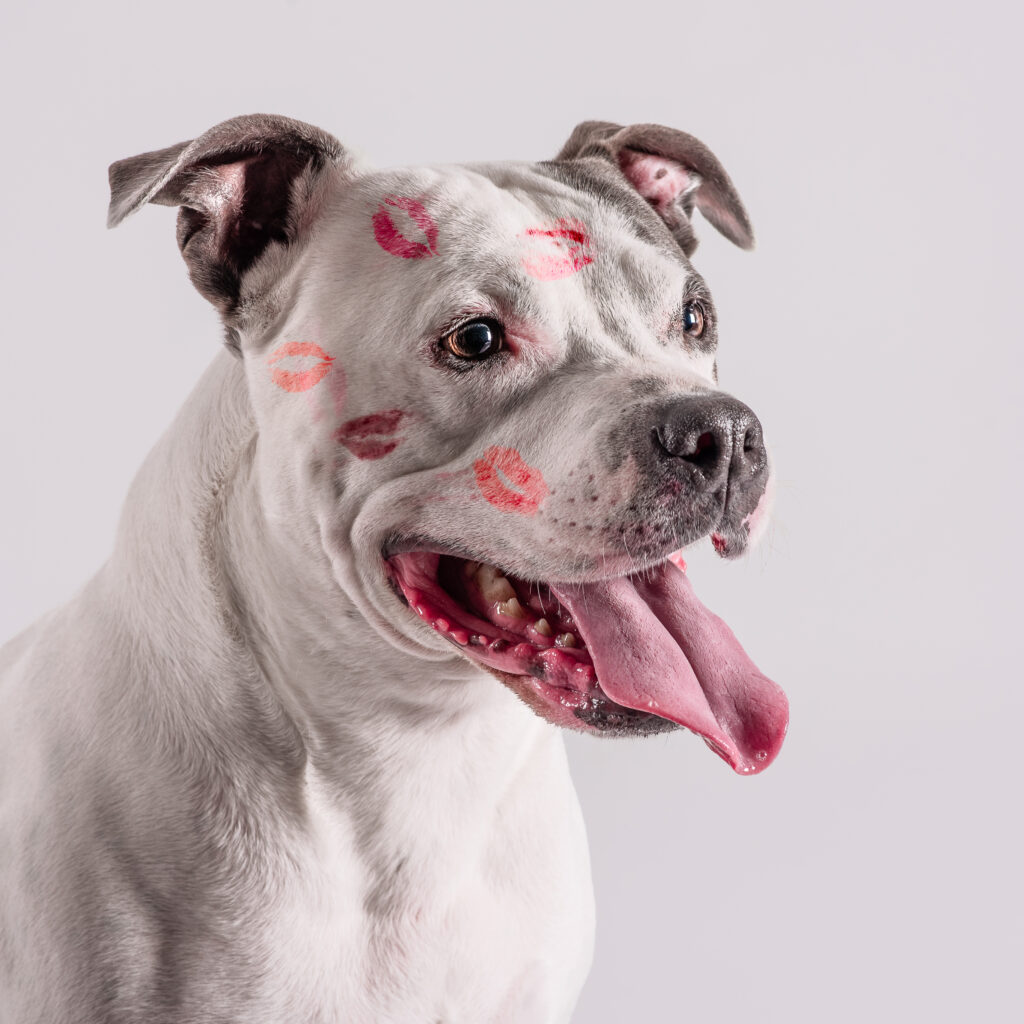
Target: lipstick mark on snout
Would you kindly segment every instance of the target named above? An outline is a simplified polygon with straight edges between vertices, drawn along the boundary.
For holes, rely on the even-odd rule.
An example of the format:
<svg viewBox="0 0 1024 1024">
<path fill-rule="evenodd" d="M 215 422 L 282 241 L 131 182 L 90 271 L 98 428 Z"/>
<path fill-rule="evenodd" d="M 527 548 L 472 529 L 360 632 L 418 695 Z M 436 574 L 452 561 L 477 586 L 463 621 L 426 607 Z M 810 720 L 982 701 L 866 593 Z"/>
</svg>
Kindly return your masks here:
<svg viewBox="0 0 1024 1024">
<path fill-rule="evenodd" d="M 501 511 L 518 513 L 524 515 L 534 515 L 549 492 L 540 470 L 527 464 L 515 448 L 491 446 L 484 451 L 483 458 L 475 460 L 473 468 L 478 488 L 485 499 Z M 505 477 L 517 490 L 503 482 L 501 475 Z"/>
<path fill-rule="evenodd" d="M 333 360 L 321 347 L 311 342 L 287 342 L 275 349 L 267 359 L 267 364 L 274 367 L 271 374 L 272 382 L 284 390 L 293 393 L 308 391 L 316 385 L 331 371 Z M 307 368 L 302 370 L 290 370 L 274 365 L 285 359 L 296 359 L 295 365 L 303 365 L 303 361 L 307 364 Z M 309 359 L 320 360 L 312 365 L 308 365 Z"/>
<path fill-rule="evenodd" d="M 518 236 L 527 243 L 527 248 L 522 257 L 522 265 L 529 274 L 538 280 L 555 280 L 567 277 L 581 270 L 593 261 L 593 245 L 582 222 L 571 218 L 562 218 L 549 227 L 529 228 Z"/>
<path fill-rule="evenodd" d="M 355 418 L 344 423 L 333 433 L 334 440 L 345 447 L 360 460 L 375 460 L 385 457 L 397 448 L 404 438 L 394 436 L 401 421 L 407 414 L 402 410 L 392 409 Z"/>
<path fill-rule="evenodd" d="M 375 239 L 384 250 L 394 255 L 407 259 L 420 259 L 437 255 L 437 243 L 438 227 L 421 202 L 411 198 L 389 195 L 384 197 L 378 209 L 372 217 Z M 399 232 L 387 207 L 405 212 L 415 225 L 421 229 L 427 242 L 411 240 Z"/>
</svg>

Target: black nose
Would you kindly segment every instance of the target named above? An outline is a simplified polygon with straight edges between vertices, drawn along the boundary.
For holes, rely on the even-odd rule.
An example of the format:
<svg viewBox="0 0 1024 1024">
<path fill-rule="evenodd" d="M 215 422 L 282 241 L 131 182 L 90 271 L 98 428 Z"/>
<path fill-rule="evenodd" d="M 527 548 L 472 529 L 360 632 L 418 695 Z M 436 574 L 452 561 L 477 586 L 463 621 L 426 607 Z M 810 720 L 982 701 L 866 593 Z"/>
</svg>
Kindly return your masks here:
<svg viewBox="0 0 1024 1024">
<path fill-rule="evenodd" d="M 729 489 L 743 490 L 759 481 L 768 466 L 760 422 L 749 407 L 728 395 L 708 394 L 681 398 L 662 410 L 652 434 L 658 456 L 686 474 L 698 491 L 716 491 L 728 482 Z"/>
</svg>

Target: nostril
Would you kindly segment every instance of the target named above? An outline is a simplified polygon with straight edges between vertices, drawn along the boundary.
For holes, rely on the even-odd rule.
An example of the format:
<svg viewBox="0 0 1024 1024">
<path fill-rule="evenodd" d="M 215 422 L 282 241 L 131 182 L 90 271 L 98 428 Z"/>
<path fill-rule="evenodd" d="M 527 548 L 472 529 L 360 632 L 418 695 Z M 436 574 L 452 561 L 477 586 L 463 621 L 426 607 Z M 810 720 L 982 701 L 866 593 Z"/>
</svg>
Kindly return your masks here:
<svg viewBox="0 0 1024 1024">
<path fill-rule="evenodd" d="M 686 446 L 688 450 L 677 453 L 678 457 L 703 471 L 706 475 L 714 472 L 720 460 L 719 444 L 713 432 L 705 431 L 698 435 L 691 445 Z"/>
<path fill-rule="evenodd" d="M 713 430 L 702 431 L 692 430 L 678 431 L 669 426 L 654 429 L 654 437 L 657 444 L 666 455 L 685 462 L 701 470 L 706 474 L 713 473 L 721 460 L 721 442 Z"/>
</svg>

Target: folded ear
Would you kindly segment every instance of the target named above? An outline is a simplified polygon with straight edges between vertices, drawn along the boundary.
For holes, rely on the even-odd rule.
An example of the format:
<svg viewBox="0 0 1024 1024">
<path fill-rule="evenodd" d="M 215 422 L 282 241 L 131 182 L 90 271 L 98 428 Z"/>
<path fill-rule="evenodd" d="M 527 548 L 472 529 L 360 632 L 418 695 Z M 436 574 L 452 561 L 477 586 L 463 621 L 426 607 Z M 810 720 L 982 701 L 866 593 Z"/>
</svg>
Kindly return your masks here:
<svg viewBox="0 0 1024 1024">
<path fill-rule="evenodd" d="M 606 122 L 590 121 L 578 125 L 555 160 L 561 161 L 598 157 L 614 163 L 629 182 L 659 215 L 673 233 L 689 257 L 697 246 L 690 224 L 694 204 L 714 227 L 742 249 L 753 247 L 753 232 L 744 207 L 729 177 L 716 157 L 703 143 L 686 133 L 654 124 L 641 124 L 624 127 Z"/>
<path fill-rule="evenodd" d="M 325 171 L 345 160 L 343 147 L 334 137 L 308 124 L 274 115 L 248 115 L 222 122 L 195 140 L 116 162 L 109 169 L 111 197 L 107 226 L 113 227 L 148 202 L 179 207 L 177 241 L 195 287 L 229 319 L 248 295 L 246 273 L 271 250 L 285 251 L 304 235 Z"/>
</svg>

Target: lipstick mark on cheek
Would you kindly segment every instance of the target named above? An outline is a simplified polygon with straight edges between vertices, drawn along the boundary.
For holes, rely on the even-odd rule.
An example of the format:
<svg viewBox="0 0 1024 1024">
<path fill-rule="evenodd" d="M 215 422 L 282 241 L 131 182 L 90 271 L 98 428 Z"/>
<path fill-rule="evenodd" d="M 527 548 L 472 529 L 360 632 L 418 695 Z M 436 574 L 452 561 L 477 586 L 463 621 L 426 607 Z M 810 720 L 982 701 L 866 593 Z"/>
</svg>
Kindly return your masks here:
<svg viewBox="0 0 1024 1024">
<path fill-rule="evenodd" d="M 414 199 L 392 195 L 384 196 L 372 219 L 375 239 L 380 247 L 393 255 L 408 259 L 422 259 L 437 255 L 437 245 L 438 227 L 421 202 Z M 405 212 L 414 225 L 424 233 L 425 243 L 407 238 L 397 229 L 389 208 Z"/>
<path fill-rule="evenodd" d="M 492 446 L 485 450 L 482 458 L 475 461 L 473 466 L 477 487 L 484 498 L 501 511 L 533 516 L 549 493 L 548 487 L 540 470 L 527 464 L 515 448 Z M 502 477 L 508 480 L 511 487 L 503 481 Z"/>
<path fill-rule="evenodd" d="M 274 350 L 267 359 L 267 365 L 272 367 L 271 378 L 275 385 L 289 393 L 299 393 L 308 391 L 314 387 L 330 373 L 334 360 L 321 347 L 311 342 L 293 342 L 284 343 Z M 284 360 L 290 360 L 291 369 L 276 365 Z M 310 364 L 310 359 L 319 361 Z"/>
<path fill-rule="evenodd" d="M 360 460 L 371 461 L 385 457 L 396 449 L 405 438 L 395 436 L 400 423 L 407 415 L 405 411 L 398 409 L 393 409 L 354 418 L 341 425 L 333 434 L 335 442 L 344 446 Z"/>
<path fill-rule="evenodd" d="M 567 277 L 581 270 L 593 261 L 593 245 L 582 221 L 570 218 L 562 218 L 549 227 L 529 228 L 518 236 L 526 243 L 527 249 L 522 258 L 522 266 L 530 275 L 539 280 L 555 280 Z"/>
</svg>

